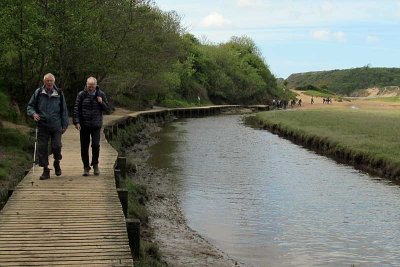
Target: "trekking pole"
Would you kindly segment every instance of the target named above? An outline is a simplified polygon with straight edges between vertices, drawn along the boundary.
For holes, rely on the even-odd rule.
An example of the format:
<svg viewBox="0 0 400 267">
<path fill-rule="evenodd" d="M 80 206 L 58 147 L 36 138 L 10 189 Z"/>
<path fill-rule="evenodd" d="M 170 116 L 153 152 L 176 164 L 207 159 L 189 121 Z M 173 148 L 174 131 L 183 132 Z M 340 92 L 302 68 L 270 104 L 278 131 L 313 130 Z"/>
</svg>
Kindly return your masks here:
<svg viewBox="0 0 400 267">
<path fill-rule="evenodd" d="M 34 147 L 33 162 L 33 171 L 34 173 L 36 162 L 36 157 L 37 145 L 38 131 L 38 127 L 36 123 L 35 134 L 35 140 Z"/>
</svg>

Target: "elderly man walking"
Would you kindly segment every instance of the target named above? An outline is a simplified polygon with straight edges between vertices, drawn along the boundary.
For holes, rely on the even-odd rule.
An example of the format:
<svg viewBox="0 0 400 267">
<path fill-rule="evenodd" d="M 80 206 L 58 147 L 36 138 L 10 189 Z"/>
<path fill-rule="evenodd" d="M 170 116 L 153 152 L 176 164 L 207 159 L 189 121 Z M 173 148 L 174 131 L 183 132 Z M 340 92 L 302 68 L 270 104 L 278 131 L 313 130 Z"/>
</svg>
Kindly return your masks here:
<svg viewBox="0 0 400 267">
<path fill-rule="evenodd" d="M 27 108 L 27 115 L 37 122 L 38 132 L 37 140 L 38 142 L 38 150 L 39 166 L 43 167 L 43 172 L 39 179 L 45 180 L 50 178 L 50 173 L 48 157 L 48 144 L 51 139 L 51 148 L 54 159 L 53 165 L 57 176 L 61 176 L 62 172 L 60 165 L 60 161 L 62 158 L 61 151 L 62 145 L 61 140 L 61 136 L 66 130 L 68 126 L 68 114 L 65 99 L 62 92 L 55 84 L 55 78 L 53 74 L 49 73 L 44 76 L 44 85 L 36 89 L 29 102 Z"/>
<path fill-rule="evenodd" d="M 77 130 L 81 131 L 80 132 L 81 156 L 84 169 L 83 176 L 89 176 L 90 166 L 93 166 L 94 175 L 100 175 L 99 164 L 100 142 L 100 133 L 103 122 L 103 111 L 107 111 L 109 107 L 105 93 L 98 88 L 97 81 L 94 77 L 89 77 L 87 80 L 86 86 L 83 91 L 79 92 L 75 102 L 73 116 L 73 122 Z M 92 159 L 89 165 L 89 150 L 90 138 L 92 143 Z"/>
</svg>

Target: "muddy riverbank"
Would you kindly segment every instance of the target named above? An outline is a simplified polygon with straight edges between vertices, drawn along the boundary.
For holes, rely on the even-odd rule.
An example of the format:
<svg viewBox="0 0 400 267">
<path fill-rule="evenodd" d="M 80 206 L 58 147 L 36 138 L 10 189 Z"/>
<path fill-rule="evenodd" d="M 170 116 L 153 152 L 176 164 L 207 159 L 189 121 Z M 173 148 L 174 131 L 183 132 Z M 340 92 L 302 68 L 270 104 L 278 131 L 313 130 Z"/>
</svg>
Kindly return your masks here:
<svg viewBox="0 0 400 267">
<path fill-rule="evenodd" d="M 159 141 L 156 135 L 162 128 L 165 122 L 157 123 L 146 122 L 140 126 L 135 138 L 136 142 L 133 146 L 123 148 L 129 161 L 134 162 L 136 172 L 129 175 L 129 179 L 131 179 L 140 186 L 145 186 L 147 200 L 145 204 L 148 214 L 148 221 L 144 226 L 142 233 L 144 240 L 158 244 L 161 254 L 161 261 L 170 266 L 219 266 L 223 267 L 238 266 L 244 266 L 231 258 L 197 233 L 188 226 L 185 217 L 182 212 L 178 196 L 176 190 L 176 186 L 173 172 L 166 168 L 157 168 L 147 162 L 151 154 L 149 149 Z M 249 112 L 247 109 L 241 112 Z"/>
</svg>

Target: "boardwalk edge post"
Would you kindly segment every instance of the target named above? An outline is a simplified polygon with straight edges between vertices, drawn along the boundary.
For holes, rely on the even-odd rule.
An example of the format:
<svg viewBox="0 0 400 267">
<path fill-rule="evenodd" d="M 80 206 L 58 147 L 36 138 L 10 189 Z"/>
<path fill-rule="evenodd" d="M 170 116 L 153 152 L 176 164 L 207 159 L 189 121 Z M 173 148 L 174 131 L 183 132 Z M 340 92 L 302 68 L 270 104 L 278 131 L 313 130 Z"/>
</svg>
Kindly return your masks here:
<svg viewBox="0 0 400 267">
<path fill-rule="evenodd" d="M 120 188 L 121 172 L 121 170 L 120 170 L 116 168 L 115 170 L 114 168 L 114 173 L 116 188 Z"/>
<path fill-rule="evenodd" d="M 128 212 L 128 191 L 127 189 L 117 188 L 118 196 L 120 200 L 123 211 L 125 218 L 127 218 Z"/>
<path fill-rule="evenodd" d="M 128 232 L 129 245 L 131 249 L 132 254 L 134 258 L 135 259 L 139 258 L 140 254 L 140 227 L 141 227 L 139 219 L 127 218 L 129 219 L 126 219 L 127 232 Z"/>
<path fill-rule="evenodd" d="M 13 188 L 9 188 L 7 191 L 7 195 L 8 199 L 11 197 L 14 191 L 14 189 Z"/>
<path fill-rule="evenodd" d="M 126 164 L 127 162 L 126 157 L 118 157 L 117 160 L 117 167 L 121 172 L 121 176 L 124 180 L 126 177 Z"/>
</svg>

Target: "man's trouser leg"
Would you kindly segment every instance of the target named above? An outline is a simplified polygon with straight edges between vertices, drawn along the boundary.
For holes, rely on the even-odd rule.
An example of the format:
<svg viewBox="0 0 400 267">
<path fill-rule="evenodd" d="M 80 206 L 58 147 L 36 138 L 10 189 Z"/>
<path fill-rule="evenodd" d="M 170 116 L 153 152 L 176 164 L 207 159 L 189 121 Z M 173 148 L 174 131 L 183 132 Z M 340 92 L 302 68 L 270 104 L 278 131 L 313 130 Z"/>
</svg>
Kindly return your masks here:
<svg viewBox="0 0 400 267">
<path fill-rule="evenodd" d="M 80 131 L 80 136 L 81 152 L 81 156 L 84 167 L 85 168 L 90 168 L 89 161 L 89 153 L 90 135 L 90 129 L 86 127 L 82 127 Z"/>
<path fill-rule="evenodd" d="M 39 166 L 46 168 L 47 168 L 49 164 L 48 161 L 48 144 L 50 136 L 50 133 L 48 129 L 43 127 L 39 127 L 38 130 L 37 144 L 38 146 Z"/>
<path fill-rule="evenodd" d="M 62 159 L 61 150 L 62 146 L 61 139 L 61 131 L 59 130 L 53 130 L 50 132 L 51 138 L 51 146 L 53 154 L 54 160 L 60 161 Z"/>
<path fill-rule="evenodd" d="M 93 166 L 98 164 L 99 162 L 100 144 L 100 137 L 101 127 L 96 127 L 91 129 L 92 145 L 92 160 L 91 165 Z"/>
</svg>

